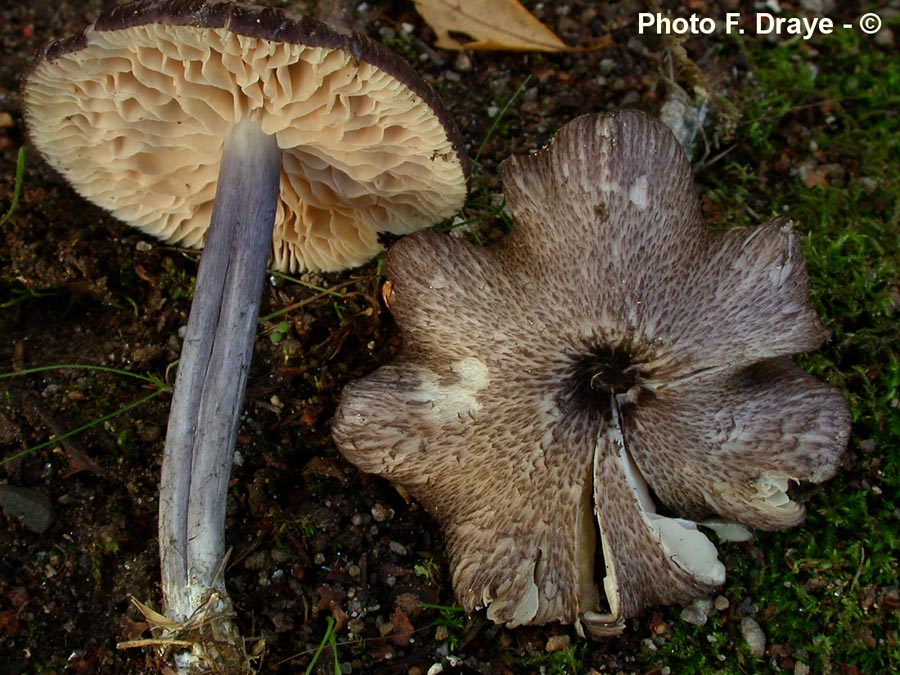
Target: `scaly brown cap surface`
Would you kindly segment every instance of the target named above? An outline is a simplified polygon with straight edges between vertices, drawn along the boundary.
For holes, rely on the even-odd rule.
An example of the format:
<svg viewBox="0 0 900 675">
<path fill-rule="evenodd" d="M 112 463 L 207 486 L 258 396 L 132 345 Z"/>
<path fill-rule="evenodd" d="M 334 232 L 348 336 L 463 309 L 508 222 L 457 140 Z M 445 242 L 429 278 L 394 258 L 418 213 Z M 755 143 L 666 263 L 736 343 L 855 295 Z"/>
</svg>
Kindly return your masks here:
<svg viewBox="0 0 900 675">
<path fill-rule="evenodd" d="M 346 388 L 333 427 L 338 448 L 362 470 L 378 474 L 408 489 L 444 526 L 458 601 L 468 610 L 486 606 L 490 619 L 511 625 L 557 621 L 580 624 L 594 636 L 619 631 L 624 620 L 655 604 L 684 602 L 712 591 L 725 580 L 715 547 L 694 521 L 713 515 L 763 528 L 794 526 L 804 512 L 785 492 L 792 481 L 824 481 L 836 472 L 848 438 L 850 417 L 844 396 L 798 369 L 786 355 L 817 348 L 827 335 L 809 303 L 804 261 L 789 224 L 781 220 L 751 229 L 712 232 L 703 225 L 688 163 L 668 129 L 642 113 L 582 116 L 560 130 L 545 150 L 504 164 L 504 189 L 516 223 L 510 236 L 488 249 L 434 233 L 418 233 L 398 243 L 388 254 L 388 275 L 393 284 L 393 310 L 404 342 L 398 359 Z M 657 514 L 658 501 L 674 515 Z"/>
<path fill-rule="evenodd" d="M 361 264 L 379 252 L 378 232 L 405 234 L 447 218 L 462 206 L 466 192 L 466 161 L 455 127 L 434 91 L 397 55 L 363 36 L 342 34 L 315 19 L 292 16 L 280 10 L 197 0 L 170 0 L 162 2 L 137 2 L 111 9 L 78 35 L 46 46 L 24 85 L 25 111 L 32 142 L 83 196 L 154 236 L 188 246 L 201 246 L 209 224 L 224 138 L 232 124 L 255 118 L 266 133 L 274 134 L 283 153 L 280 197 L 273 244 L 273 265 L 284 270 L 335 270 Z"/>
</svg>

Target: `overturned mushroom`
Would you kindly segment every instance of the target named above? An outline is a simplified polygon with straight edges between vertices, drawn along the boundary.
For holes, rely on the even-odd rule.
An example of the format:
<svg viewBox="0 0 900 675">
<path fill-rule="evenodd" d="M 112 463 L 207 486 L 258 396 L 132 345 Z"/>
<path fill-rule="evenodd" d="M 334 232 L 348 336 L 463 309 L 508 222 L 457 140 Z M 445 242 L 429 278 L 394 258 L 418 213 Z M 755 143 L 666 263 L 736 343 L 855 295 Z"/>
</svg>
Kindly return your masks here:
<svg viewBox="0 0 900 675">
<path fill-rule="evenodd" d="M 344 35 L 313 19 L 292 17 L 279 10 L 195 0 L 132 3 L 106 12 L 79 35 L 47 46 L 24 82 L 25 110 L 33 143 L 82 195 L 152 235 L 189 246 L 205 246 L 180 363 L 166 441 L 160 501 L 160 542 L 164 598 L 169 617 L 179 624 L 194 620 L 200 607 L 210 611 L 204 625 L 217 625 L 210 617 L 227 617 L 229 606 L 223 582 L 225 498 L 267 261 L 284 270 L 338 270 L 365 262 L 379 251 L 378 232 L 407 233 L 448 217 L 462 205 L 466 190 L 465 166 L 454 127 L 434 92 L 395 54 L 364 37 Z"/>
<path fill-rule="evenodd" d="M 433 233 L 418 233 L 398 243 L 388 254 L 393 312 L 404 338 L 399 358 L 345 389 L 333 434 L 342 453 L 364 471 L 380 474 L 410 491 L 444 527 L 457 597 L 467 611 L 486 606 L 489 619 L 510 625 L 573 622 L 595 636 L 619 632 L 625 619 L 654 604 L 683 603 L 713 590 L 724 582 L 724 567 L 698 522 L 711 515 L 768 530 L 797 525 L 804 509 L 787 496 L 790 482 L 822 482 L 835 473 L 848 438 L 850 418 L 845 397 L 794 366 L 788 355 L 817 348 L 827 334 L 809 304 L 804 260 L 789 223 L 780 219 L 755 228 L 713 232 L 703 226 L 688 162 L 668 129 L 639 112 L 584 116 L 563 127 L 547 148 L 534 155 L 508 160 L 503 169 L 505 192 L 516 223 L 512 233 L 495 247 L 483 248 Z"/>
</svg>

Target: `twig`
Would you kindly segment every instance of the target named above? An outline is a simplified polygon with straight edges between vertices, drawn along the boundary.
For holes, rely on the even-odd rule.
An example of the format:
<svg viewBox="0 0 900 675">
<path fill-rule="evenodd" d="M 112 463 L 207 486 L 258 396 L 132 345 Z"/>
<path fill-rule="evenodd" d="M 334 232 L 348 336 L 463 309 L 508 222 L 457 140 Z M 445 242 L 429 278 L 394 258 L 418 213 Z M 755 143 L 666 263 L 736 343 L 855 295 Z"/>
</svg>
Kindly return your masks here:
<svg viewBox="0 0 900 675">
<path fill-rule="evenodd" d="M 31 400 L 27 400 L 28 405 L 40 418 L 52 433 L 55 439 L 59 441 L 69 456 L 70 469 L 64 477 L 68 477 L 85 470 L 90 471 L 100 476 L 107 475 L 86 452 L 81 443 L 74 438 L 67 435 L 66 427 L 58 417 L 44 407 Z"/>
</svg>

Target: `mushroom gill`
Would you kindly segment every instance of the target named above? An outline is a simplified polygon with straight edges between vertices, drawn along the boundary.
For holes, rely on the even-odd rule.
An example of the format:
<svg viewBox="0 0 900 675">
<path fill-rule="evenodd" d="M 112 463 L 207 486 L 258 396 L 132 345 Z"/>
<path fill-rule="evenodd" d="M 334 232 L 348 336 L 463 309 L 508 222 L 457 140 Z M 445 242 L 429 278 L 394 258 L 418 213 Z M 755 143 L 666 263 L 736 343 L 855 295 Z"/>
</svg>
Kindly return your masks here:
<svg viewBox="0 0 900 675">
<path fill-rule="evenodd" d="M 126 222 L 168 242 L 199 248 L 206 241 L 215 199 L 219 167 L 231 128 L 248 119 L 276 141 L 281 157 L 278 201 L 272 240 L 272 264 L 279 269 L 336 271 L 363 264 L 382 250 L 377 233 L 405 234 L 437 222 L 456 210 L 465 198 L 466 178 L 454 131 L 434 94 L 402 60 L 361 36 L 346 37 L 307 17 L 294 17 L 277 10 L 204 0 L 149 0 L 115 8 L 73 39 L 51 44 L 27 78 L 26 111 L 34 143 L 78 192 Z"/>
<path fill-rule="evenodd" d="M 652 605 L 687 602 L 722 585 L 726 574 L 712 542 L 697 524 L 708 516 L 769 530 L 792 526 L 803 518 L 803 507 L 789 499 L 786 486 L 797 481 L 823 482 L 837 471 L 851 421 L 844 395 L 795 367 L 789 355 L 817 348 L 827 335 L 808 300 L 805 264 L 789 223 L 779 220 L 755 228 L 713 232 L 703 225 L 689 165 L 669 129 L 639 112 L 581 116 L 560 130 L 547 148 L 533 155 L 509 160 L 503 167 L 504 190 L 516 223 L 510 236 L 489 249 L 427 231 L 406 238 L 391 249 L 388 259 L 394 314 L 404 339 L 397 359 L 347 387 L 334 421 L 334 437 L 342 453 L 362 470 L 384 476 L 413 494 L 444 527 L 457 599 L 469 611 L 486 606 L 488 618 L 507 625 L 571 622 L 595 637 L 621 631 L 625 620 Z"/>
</svg>

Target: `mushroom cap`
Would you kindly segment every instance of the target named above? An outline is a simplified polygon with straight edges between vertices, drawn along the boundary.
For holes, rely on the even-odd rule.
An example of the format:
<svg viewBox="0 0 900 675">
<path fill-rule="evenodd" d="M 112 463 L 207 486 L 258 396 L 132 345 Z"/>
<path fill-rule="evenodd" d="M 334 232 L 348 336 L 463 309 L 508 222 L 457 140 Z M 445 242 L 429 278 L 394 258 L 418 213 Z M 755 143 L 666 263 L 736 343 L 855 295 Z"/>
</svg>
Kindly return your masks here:
<svg viewBox="0 0 900 675">
<path fill-rule="evenodd" d="M 435 92 L 396 54 L 362 35 L 345 35 L 312 18 L 292 16 L 281 10 L 201 0 L 140 1 L 108 10 L 81 33 L 45 47 L 28 74 L 24 86 L 25 114 L 32 142 L 80 194 L 130 224 L 166 241 L 192 247 L 202 246 L 211 215 L 224 139 L 234 123 L 254 118 L 266 133 L 274 134 L 283 153 L 280 192 L 273 241 L 273 265 L 284 270 L 338 270 L 363 263 L 381 250 L 377 233 L 405 234 L 445 219 L 462 207 L 466 194 L 467 163 L 456 128 Z"/>
<path fill-rule="evenodd" d="M 487 607 L 488 618 L 511 626 L 552 621 L 577 623 L 594 636 L 620 631 L 624 620 L 655 604 L 687 602 L 722 585 L 725 569 L 700 524 L 708 515 L 765 529 L 793 526 L 804 512 L 786 493 L 791 481 L 822 482 L 836 473 L 849 436 L 850 412 L 841 392 L 812 378 L 792 363 L 788 355 L 817 348 L 827 335 L 809 302 L 805 264 L 789 223 L 781 220 L 750 229 L 710 231 L 702 221 L 690 166 L 668 128 L 646 115 L 628 112 L 580 117 L 561 128 L 543 151 L 509 160 L 503 167 L 504 191 L 515 221 L 511 234 L 490 249 L 428 231 L 410 235 L 389 250 L 387 270 L 393 293 L 391 309 L 404 340 L 398 358 L 345 388 L 332 430 L 339 449 L 354 464 L 404 487 L 431 512 L 444 528 L 455 591 L 465 609 Z"/>
</svg>

